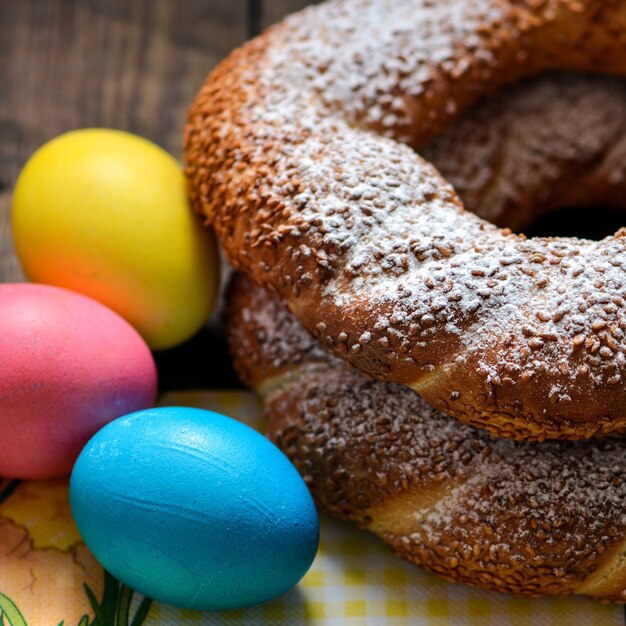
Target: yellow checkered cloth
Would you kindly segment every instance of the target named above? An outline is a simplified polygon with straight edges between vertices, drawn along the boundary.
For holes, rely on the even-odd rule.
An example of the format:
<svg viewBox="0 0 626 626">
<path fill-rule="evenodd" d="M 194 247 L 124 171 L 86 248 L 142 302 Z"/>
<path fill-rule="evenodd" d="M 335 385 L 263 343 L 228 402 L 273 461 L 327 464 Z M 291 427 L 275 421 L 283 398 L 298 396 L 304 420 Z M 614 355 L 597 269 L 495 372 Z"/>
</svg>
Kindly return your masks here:
<svg viewBox="0 0 626 626">
<path fill-rule="evenodd" d="M 350 525 L 322 515 L 320 550 L 309 572 L 296 587 L 278 599 L 257 607 L 216 613 L 183 610 L 154 603 L 141 623 L 147 626 L 172 626 L 182 624 L 215 625 L 277 625 L 290 624 L 349 625 L 508 626 L 624 626 L 624 608 L 619 606 L 606 605 L 584 598 L 530 600 L 492 594 L 445 582 L 396 557 L 379 539 Z M 87 582 L 95 595 L 102 594 L 102 572 L 81 542 L 70 516 L 67 501 L 67 481 L 40 481 L 20 484 L 0 506 L 0 617 L 0 626 L 57 626 L 63 619 L 63 626 L 82 626 L 91 623 L 95 613 L 86 596 L 83 583 Z M 213 410 L 239 419 L 260 430 L 263 426 L 261 407 L 253 395 L 246 392 L 175 392 L 162 397 L 162 404 L 192 406 Z M 139 609 L 142 597 L 134 593 L 130 610 L 131 619 Z"/>
</svg>

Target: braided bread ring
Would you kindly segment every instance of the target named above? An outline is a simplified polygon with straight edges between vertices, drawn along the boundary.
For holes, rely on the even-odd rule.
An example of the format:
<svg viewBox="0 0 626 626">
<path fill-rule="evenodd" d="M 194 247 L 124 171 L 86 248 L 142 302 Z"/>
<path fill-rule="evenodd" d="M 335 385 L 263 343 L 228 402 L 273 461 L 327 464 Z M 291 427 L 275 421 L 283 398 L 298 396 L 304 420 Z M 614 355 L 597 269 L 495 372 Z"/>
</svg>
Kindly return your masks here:
<svg viewBox="0 0 626 626">
<path fill-rule="evenodd" d="M 596 441 L 531 443 L 491 438 L 485 431 L 464 425 L 432 409 L 410 389 L 394 384 L 370 380 L 335 357 L 327 355 L 280 302 L 241 274 L 231 284 L 228 301 L 228 338 L 236 366 L 244 380 L 262 394 L 266 408 L 268 434 L 290 458 L 304 478 L 317 502 L 333 515 L 355 522 L 379 535 L 399 555 L 447 579 L 486 589 L 532 596 L 583 594 L 606 600 L 626 601 L 626 482 L 623 469 L 626 462 L 626 440 L 611 437 Z"/>
<path fill-rule="evenodd" d="M 526 239 L 465 212 L 454 191 L 431 166 L 413 151 L 481 96 L 517 79 L 555 68 L 626 73 L 626 4 L 620 0 L 340 0 L 313 8 L 291 18 L 235 52 L 212 73 L 192 106 L 186 133 L 186 168 L 195 205 L 215 227 L 231 263 L 281 295 L 307 329 L 337 354 L 377 378 L 409 385 L 440 410 L 504 436 L 531 439 L 588 437 L 626 430 L 626 325 L 624 291 L 626 252 L 626 230 L 599 242 L 566 238 Z"/>
</svg>

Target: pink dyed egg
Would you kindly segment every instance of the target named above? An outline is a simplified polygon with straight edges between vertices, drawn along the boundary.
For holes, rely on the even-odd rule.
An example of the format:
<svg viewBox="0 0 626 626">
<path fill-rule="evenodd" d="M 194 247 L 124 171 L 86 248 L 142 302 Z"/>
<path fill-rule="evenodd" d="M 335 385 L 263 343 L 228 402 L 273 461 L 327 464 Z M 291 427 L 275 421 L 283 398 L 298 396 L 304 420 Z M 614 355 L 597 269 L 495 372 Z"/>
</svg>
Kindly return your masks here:
<svg viewBox="0 0 626 626">
<path fill-rule="evenodd" d="M 0 476 L 20 478 L 41 478 L 69 474 L 76 458 L 88 439 L 105 424 L 123 415 L 154 405 L 157 386 L 156 368 L 150 351 L 140 335 L 120 316 L 94 300 L 64 289 L 42 285 L 21 283 L 17 284 L 0 284 Z"/>
</svg>

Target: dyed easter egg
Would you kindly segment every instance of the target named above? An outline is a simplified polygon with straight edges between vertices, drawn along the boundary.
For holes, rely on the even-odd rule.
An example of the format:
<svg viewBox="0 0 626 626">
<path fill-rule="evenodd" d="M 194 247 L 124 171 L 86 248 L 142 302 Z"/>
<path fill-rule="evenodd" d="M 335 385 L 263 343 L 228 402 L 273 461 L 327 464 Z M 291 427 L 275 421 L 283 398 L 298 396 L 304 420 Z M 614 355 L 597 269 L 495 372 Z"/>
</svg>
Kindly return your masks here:
<svg viewBox="0 0 626 626">
<path fill-rule="evenodd" d="M 149 141 L 124 132 L 104 129 L 85 129 L 64 134 L 41 147 L 27 162 L 17 181 L 13 202 L 13 231 L 15 250 L 30 281 L 61 286 L 87 295 L 107 305 L 126 319 L 140 332 L 152 349 L 168 348 L 189 338 L 207 321 L 215 301 L 219 277 L 219 265 L 214 237 L 190 208 L 182 167 L 173 157 Z"/>
<path fill-rule="evenodd" d="M 117 314 L 90 298 L 56 287 L 24 283 L 0 285 L 0 477 L 41 478 L 69 474 L 76 457 L 89 438 L 106 423 L 129 412 L 152 406 L 156 395 L 156 368 L 148 347 L 136 331 Z"/>
<path fill-rule="evenodd" d="M 169 407 L 138 412 L 108 424 L 91 439 L 76 462 L 71 478 L 70 493 L 73 516 L 87 545 L 106 569 L 129 586 L 159 601 L 187 608 L 212 610 L 247 606 L 269 600 L 295 585 L 311 565 L 318 545 L 318 523 L 316 511 L 306 485 L 290 462 L 271 442 L 246 425 L 213 412 L 189 408 Z"/>
</svg>

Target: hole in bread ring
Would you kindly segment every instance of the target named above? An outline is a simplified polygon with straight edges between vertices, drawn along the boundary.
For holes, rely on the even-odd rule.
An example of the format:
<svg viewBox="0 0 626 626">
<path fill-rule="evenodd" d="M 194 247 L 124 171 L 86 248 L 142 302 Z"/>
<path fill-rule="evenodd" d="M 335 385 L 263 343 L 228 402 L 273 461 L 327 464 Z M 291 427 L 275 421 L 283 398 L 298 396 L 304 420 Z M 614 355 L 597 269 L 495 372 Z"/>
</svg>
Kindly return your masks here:
<svg viewBox="0 0 626 626">
<path fill-rule="evenodd" d="M 345 0 L 315 7 L 296 15 L 235 52 L 211 74 L 192 107 L 186 133 L 186 165 L 194 204 L 214 225 L 230 262 L 282 296 L 307 329 L 337 354 L 377 378 L 410 385 L 437 408 L 502 435 L 530 439 L 588 437 L 626 430 L 625 284 L 626 240 L 622 231 L 599 242 L 564 238 L 527 238 L 496 227 L 466 210 L 449 184 L 414 151 L 481 96 L 526 76 L 556 69 L 626 73 L 626 4 L 617 1 L 551 0 L 537 3 L 500 0 L 385 1 Z"/>
<path fill-rule="evenodd" d="M 455 189 L 466 209 L 502 227 L 527 234 L 564 235 L 600 239 L 616 231 L 625 223 L 626 199 L 626 80 L 596 75 L 567 73 L 553 74 L 527 79 L 483 100 L 460 116 L 454 124 L 422 146 L 419 151 Z"/>
</svg>

